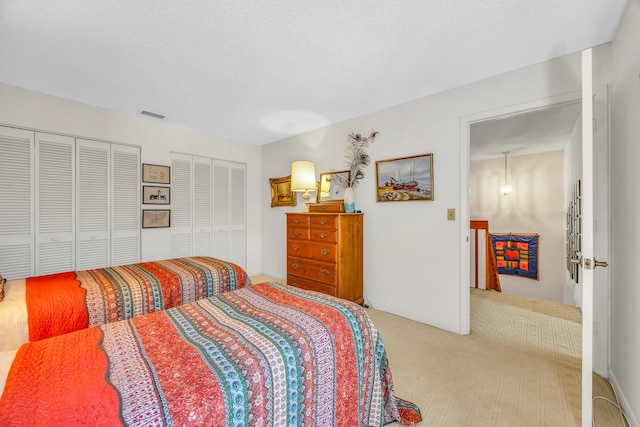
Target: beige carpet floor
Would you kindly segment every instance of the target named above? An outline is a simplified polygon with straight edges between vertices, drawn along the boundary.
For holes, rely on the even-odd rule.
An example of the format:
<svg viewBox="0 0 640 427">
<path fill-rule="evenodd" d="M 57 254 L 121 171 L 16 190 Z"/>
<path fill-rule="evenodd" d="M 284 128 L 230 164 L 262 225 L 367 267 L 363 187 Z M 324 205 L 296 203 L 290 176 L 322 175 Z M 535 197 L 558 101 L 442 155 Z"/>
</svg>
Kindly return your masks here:
<svg viewBox="0 0 640 427">
<path fill-rule="evenodd" d="M 379 331 L 387 351 L 393 376 L 396 395 L 417 404 L 421 410 L 424 421 L 417 426 L 442 427 L 468 426 L 477 427 L 555 426 L 564 427 L 581 426 L 581 313 L 577 307 L 471 288 L 471 334 L 465 337 L 372 308 L 366 310 Z M 599 398 L 594 405 L 594 427 L 625 426 L 615 406 Z M 608 381 L 594 374 L 593 393 L 615 401 L 615 397 Z M 255 283 L 272 279 L 266 276 L 256 276 L 251 279 Z"/>
<path fill-rule="evenodd" d="M 396 395 L 417 404 L 422 409 L 423 421 L 419 426 L 554 426 L 581 426 L 581 313 L 577 308 L 560 304 L 481 290 L 471 289 L 471 334 L 467 336 L 458 335 L 374 309 L 368 309 L 368 313 L 381 334 L 390 360 Z M 595 427 L 624 425 L 616 408 L 600 398 L 594 406 Z M 607 380 L 594 374 L 594 395 L 602 395 L 614 401 L 614 394 Z"/>
</svg>

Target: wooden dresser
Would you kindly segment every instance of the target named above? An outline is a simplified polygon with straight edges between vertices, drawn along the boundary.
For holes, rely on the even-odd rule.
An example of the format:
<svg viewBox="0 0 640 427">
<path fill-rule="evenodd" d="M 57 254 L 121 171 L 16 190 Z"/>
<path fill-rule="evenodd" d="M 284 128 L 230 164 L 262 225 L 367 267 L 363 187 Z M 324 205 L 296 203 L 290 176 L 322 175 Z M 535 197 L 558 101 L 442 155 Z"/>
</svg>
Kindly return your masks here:
<svg viewBox="0 0 640 427">
<path fill-rule="evenodd" d="M 343 213 L 287 213 L 287 284 L 305 289 L 316 291 L 363 304 L 363 214 Z"/>
</svg>

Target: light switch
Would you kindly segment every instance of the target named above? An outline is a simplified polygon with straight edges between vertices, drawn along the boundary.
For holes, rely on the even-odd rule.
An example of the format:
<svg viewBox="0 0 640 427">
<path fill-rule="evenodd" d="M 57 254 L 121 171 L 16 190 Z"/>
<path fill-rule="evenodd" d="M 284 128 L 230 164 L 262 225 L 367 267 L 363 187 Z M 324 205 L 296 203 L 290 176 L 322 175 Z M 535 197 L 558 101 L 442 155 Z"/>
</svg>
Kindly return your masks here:
<svg viewBox="0 0 640 427">
<path fill-rule="evenodd" d="M 455 209 L 453 208 L 449 208 L 451 209 L 447 209 L 447 219 L 450 221 L 455 221 Z"/>
</svg>

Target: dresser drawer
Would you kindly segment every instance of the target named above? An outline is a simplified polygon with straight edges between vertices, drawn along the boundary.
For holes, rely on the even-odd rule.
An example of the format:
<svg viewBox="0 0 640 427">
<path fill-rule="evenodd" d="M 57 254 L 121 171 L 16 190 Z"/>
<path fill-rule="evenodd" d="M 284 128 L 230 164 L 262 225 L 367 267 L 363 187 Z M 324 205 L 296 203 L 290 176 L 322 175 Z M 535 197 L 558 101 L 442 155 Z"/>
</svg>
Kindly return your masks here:
<svg viewBox="0 0 640 427">
<path fill-rule="evenodd" d="M 316 242 L 333 243 L 337 243 L 337 230 L 330 230 L 318 229 L 310 228 L 310 239 Z"/>
<path fill-rule="evenodd" d="M 287 229 L 287 238 L 290 239 L 305 240 L 309 240 L 310 238 L 310 229 L 308 228 L 303 228 L 291 227 Z"/>
<path fill-rule="evenodd" d="M 304 258 L 288 257 L 287 260 L 287 274 L 298 276 L 312 280 L 322 282 L 331 285 L 336 285 L 336 271 L 337 269 L 335 264 L 309 260 Z"/>
<path fill-rule="evenodd" d="M 337 256 L 337 245 L 333 243 L 319 243 L 294 240 L 288 240 L 288 252 L 289 256 L 309 258 L 311 259 L 325 262 L 336 263 L 338 259 Z"/>
<path fill-rule="evenodd" d="M 333 286 L 304 279 L 296 276 L 287 276 L 287 283 L 292 286 L 307 290 L 316 291 L 329 295 L 333 296 L 337 296 L 337 290 L 336 286 Z"/>
<path fill-rule="evenodd" d="M 336 243 L 317 243 L 313 242 L 306 243 L 307 248 L 306 252 L 308 257 L 316 260 L 331 263 L 336 263 L 338 260 L 338 249 Z"/>
<path fill-rule="evenodd" d="M 333 215 L 314 215 L 310 217 L 310 225 L 312 228 L 316 228 L 336 230 L 337 228 L 337 216 Z"/>
<path fill-rule="evenodd" d="M 287 214 L 287 228 L 292 228 L 292 227 L 296 228 L 301 227 L 299 228 L 309 227 L 309 215 L 297 214 Z"/>
</svg>

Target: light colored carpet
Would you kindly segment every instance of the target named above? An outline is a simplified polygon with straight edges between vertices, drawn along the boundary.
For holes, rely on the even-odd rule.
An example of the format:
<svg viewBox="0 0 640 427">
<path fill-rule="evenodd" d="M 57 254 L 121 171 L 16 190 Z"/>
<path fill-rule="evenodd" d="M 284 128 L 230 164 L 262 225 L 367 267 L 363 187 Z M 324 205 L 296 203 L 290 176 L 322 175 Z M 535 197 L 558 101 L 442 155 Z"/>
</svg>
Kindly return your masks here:
<svg viewBox="0 0 640 427">
<path fill-rule="evenodd" d="M 471 335 L 462 336 L 371 308 L 366 310 L 379 331 L 387 351 L 393 375 L 396 396 L 418 404 L 424 419 L 418 426 L 441 427 L 467 426 L 478 427 L 553 426 L 564 427 L 581 426 L 581 314 L 578 308 L 550 302 L 471 288 Z M 605 400 L 597 400 L 594 407 L 595 427 L 624 425 L 616 408 Z M 607 380 L 593 375 L 593 394 L 616 400 Z M 254 276 L 253 283 L 272 279 L 267 276 Z"/>
<path fill-rule="evenodd" d="M 577 308 L 560 304 L 488 291 L 471 289 L 471 335 L 461 336 L 374 309 L 368 309 L 368 313 L 381 334 L 390 360 L 396 395 L 417 404 L 422 409 L 423 421 L 419 426 L 554 426 L 581 426 L 581 313 Z M 595 426 L 623 426 L 616 407 L 599 399 L 594 408 Z M 615 399 L 608 381 L 594 374 L 594 395 L 603 395 L 610 399 Z"/>
</svg>

